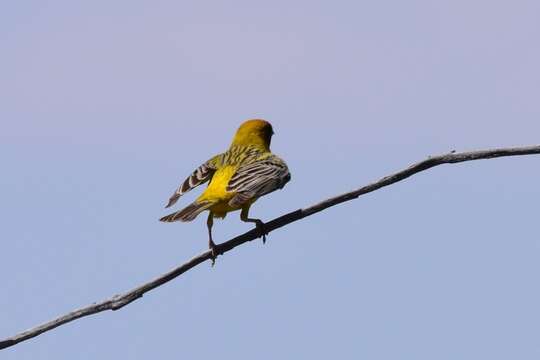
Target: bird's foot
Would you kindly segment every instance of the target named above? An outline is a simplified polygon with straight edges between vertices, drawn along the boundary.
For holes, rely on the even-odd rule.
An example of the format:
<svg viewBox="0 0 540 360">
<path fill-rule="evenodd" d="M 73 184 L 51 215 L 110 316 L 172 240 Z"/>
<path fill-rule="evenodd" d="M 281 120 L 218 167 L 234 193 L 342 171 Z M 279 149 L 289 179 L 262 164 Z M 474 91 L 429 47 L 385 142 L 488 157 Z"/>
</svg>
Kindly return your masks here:
<svg viewBox="0 0 540 360">
<path fill-rule="evenodd" d="M 266 229 L 265 223 L 262 221 L 258 219 L 255 222 L 256 226 L 256 230 L 257 229 L 259 233 L 259 237 L 262 237 L 263 244 L 265 244 L 266 240 L 266 235 L 268 235 L 268 231 Z"/>
<path fill-rule="evenodd" d="M 213 267 L 215 264 L 216 259 L 218 255 L 217 247 L 215 243 L 214 242 L 210 242 L 209 244 L 209 248 L 211 251 L 211 260 L 212 262 L 211 266 Z"/>
</svg>

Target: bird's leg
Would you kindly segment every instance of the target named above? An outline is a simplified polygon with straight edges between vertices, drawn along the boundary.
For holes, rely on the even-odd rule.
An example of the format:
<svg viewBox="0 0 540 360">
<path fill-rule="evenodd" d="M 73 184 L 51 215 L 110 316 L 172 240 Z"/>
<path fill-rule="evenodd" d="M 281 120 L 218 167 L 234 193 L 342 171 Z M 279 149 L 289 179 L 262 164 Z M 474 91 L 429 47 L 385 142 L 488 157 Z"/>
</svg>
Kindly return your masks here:
<svg viewBox="0 0 540 360">
<path fill-rule="evenodd" d="M 214 266 L 216 257 L 217 257 L 217 253 L 216 244 L 213 242 L 212 237 L 213 216 L 213 212 L 209 212 L 209 215 L 207 219 L 207 223 L 209 239 L 209 248 L 211 251 L 212 266 Z"/>
<path fill-rule="evenodd" d="M 253 218 L 249 218 L 249 206 L 242 208 L 240 216 L 241 220 L 245 222 L 255 223 L 256 227 L 259 232 L 259 237 L 262 237 L 263 243 L 263 245 L 266 241 L 266 236 L 268 233 L 265 228 L 265 224 L 262 220 Z"/>
</svg>

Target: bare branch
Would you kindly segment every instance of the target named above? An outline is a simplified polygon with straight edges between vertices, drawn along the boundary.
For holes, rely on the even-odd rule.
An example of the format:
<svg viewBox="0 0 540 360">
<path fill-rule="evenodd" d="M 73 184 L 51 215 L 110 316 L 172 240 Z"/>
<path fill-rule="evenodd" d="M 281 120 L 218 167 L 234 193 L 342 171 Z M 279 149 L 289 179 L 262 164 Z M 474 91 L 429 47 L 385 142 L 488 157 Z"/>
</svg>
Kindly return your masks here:
<svg viewBox="0 0 540 360">
<path fill-rule="evenodd" d="M 330 198 L 311 206 L 288 213 L 266 223 L 265 229 L 269 232 L 338 204 L 355 199 L 362 195 L 379 189 L 405 179 L 417 173 L 442 164 L 450 164 L 474 160 L 523 155 L 540 154 L 540 146 L 505 148 L 457 153 L 453 152 L 437 156 L 430 157 L 423 161 L 414 164 L 409 167 L 358 189 Z M 1 341 L 0 342 L 0 349 L 7 348 L 51 330 L 57 327 L 80 318 L 108 310 L 118 310 L 141 297 L 146 293 L 170 281 L 203 262 L 211 259 L 211 252 L 207 250 L 191 259 L 182 265 L 160 276 L 153 280 L 120 295 L 116 295 L 109 299 L 86 306 L 38 326 Z M 216 246 L 217 252 L 221 255 L 244 243 L 251 241 L 259 237 L 258 231 L 254 229 Z"/>
</svg>

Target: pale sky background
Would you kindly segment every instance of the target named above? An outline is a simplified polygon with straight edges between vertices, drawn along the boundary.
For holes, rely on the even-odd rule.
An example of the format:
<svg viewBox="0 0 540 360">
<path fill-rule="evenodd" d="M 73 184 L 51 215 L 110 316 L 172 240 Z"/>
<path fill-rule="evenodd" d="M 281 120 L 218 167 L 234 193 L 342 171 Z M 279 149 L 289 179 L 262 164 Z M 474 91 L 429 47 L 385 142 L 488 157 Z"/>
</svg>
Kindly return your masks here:
<svg viewBox="0 0 540 360">
<path fill-rule="evenodd" d="M 191 223 L 164 224 L 157 221 L 172 190 L 201 162 L 227 147 L 237 126 L 245 119 L 261 116 L 274 124 L 273 150 L 288 161 L 293 180 L 282 190 L 260 200 L 251 212 L 265 220 L 370 182 L 435 153 L 540 143 L 540 3 L 536 1 L 418 1 L 15 1 L 0 3 L 0 194 L 1 236 L 0 271 L 2 278 L 0 338 L 7 337 L 84 305 L 123 292 L 166 271 L 205 249 L 207 240 L 204 216 Z M 257 240 L 221 257 L 213 269 L 208 262 L 117 312 L 107 312 L 77 321 L 0 353 L 1 360 L 142 359 L 540 359 L 540 238 L 538 229 L 540 157 L 531 156 L 443 166 L 275 231 L 264 246 Z M 250 229 L 235 213 L 215 224 L 215 239 L 219 242 Z M 193 199 L 197 191 L 181 201 L 183 206 Z"/>
</svg>

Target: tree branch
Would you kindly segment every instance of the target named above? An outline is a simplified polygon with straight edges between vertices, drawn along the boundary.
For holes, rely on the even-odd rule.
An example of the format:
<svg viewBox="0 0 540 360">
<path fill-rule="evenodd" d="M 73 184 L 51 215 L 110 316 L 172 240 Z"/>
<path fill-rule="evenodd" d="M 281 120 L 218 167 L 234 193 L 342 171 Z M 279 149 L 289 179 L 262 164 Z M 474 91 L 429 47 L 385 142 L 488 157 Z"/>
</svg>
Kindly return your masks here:
<svg viewBox="0 0 540 360">
<path fill-rule="evenodd" d="M 511 148 L 504 148 L 458 153 L 453 152 L 443 155 L 430 157 L 423 161 L 416 163 L 405 169 L 385 177 L 377 181 L 355 190 L 330 198 L 311 206 L 288 213 L 266 223 L 265 230 L 269 232 L 338 204 L 355 199 L 362 195 L 379 189 L 405 179 L 420 172 L 442 164 L 450 164 L 482 159 L 487 159 L 510 156 L 540 154 L 540 146 L 534 146 Z M 109 299 L 73 311 L 48 322 L 1 341 L 0 342 L 0 349 L 7 348 L 37 336 L 52 329 L 80 318 L 108 310 L 118 310 L 141 297 L 146 293 L 170 281 L 203 262 L 211 259 L 211 251 L 207 250 L 178 267 L 150 281 L 123 294 L 116 295 Z M 245 242 L 251 241 L 259 237 L 258 231 L 254 229 L 216 246 L 220 256 Z"/>
</svg>

